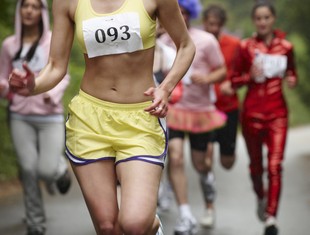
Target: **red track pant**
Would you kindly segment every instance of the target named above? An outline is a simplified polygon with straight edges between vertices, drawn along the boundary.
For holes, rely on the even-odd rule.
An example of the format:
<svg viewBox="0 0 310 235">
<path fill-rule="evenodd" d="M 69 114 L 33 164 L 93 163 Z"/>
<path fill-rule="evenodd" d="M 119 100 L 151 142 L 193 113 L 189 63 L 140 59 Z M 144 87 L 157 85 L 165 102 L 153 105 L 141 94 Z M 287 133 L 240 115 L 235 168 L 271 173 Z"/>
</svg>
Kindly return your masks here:
<svg viewBox="0 0 310 235">
<path fill-rule="evenodd" d="M 250 160 L 249 168 L 254 190 L 258 198 L 261 199 L 267 195 L 267 202 L 266 213 L 269 215 L 276 216 L 278 208 L 281 190 L 282 174 L 281 176 L 282 168 L 282 163 L 283 159 L 287 133 L 288 121 L 286 117 L 281 118 L 277 118 L 270 120 L 255 118 L 243 118 L 242 123 L 242 130 L 245 140 Z M 268 172 L 268 188 L 265 189 L 263 183 L 263 174 L 264 170 L 263 166 L 263 144 L 266 145 L 268 153 L 267 152 L 268 162 L 267 166 Z"/>
</svg>

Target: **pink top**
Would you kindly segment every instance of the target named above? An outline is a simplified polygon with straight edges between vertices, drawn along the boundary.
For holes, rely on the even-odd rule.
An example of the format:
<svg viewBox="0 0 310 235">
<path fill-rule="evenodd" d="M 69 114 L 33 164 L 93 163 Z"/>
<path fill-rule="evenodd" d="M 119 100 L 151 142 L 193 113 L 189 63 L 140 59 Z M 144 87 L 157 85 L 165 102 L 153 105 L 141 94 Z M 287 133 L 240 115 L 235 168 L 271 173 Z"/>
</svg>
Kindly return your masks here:
<svg viewBox="0 0 310 235">
<path fill-rule="evenodd" d="M 211 34 L 202 30 L 195 28 L 190 28 L 189 33 L 196 47 L 196 53 L 192 64 L 189 72 L 201 73 L 208 74 L 219 67 L 225 65 L 225 62 L 218 42 L 215 37 Z M 183 94 L 181 99 L 173 107 L 179 108 L 186 109 L 190 111 L 210 111 L 216 109 L 214 103 L 211 92 L 213 91 L 212 84 L 211 86 L 207 84 L 204 85 L 185 82 L 183 78 Z M 173 42 L 167 34 L 161 36 L 160 40 L 161 40 L 166 44 L 170 46 L 174 47 Z"/>
<path fill-rule="evenodd" d="M 66 75 L 64 79 L 54 88 L 45 93 L 51 97 L 51 103 L 44 103 L 44 93 L 34 96 L 25 97 L 9 92 L 8 78 L 13 68 L 21 68 L 22 60 L 17 60 L 13 61 L 14 56 L 20 47 L 21 41 L 21 30 L 20 5 L 21 1 L 19 1 L 16 9 L 15 20 L 15 34 L 8 37 L 3 41 L 0 56 L 0 83 L 6 87 L 0 95 L 2 97 L 10 98 L 10 111 L 23 115 L 42 115 L 59 114 L 63 113 L 62 97 L 63 97 L 65 90 L 69 83 L 70 75 Z M 42 12 L 43 26 L 43 34 L 32 60 L 28 64 L 32 71 L 37 75 L 47 63 L 49 53 L 51 37 L 51 33 L 49 29 L 48 7 L 45 0 L 41 0 L 43 4 Z M 28 47 L 30 46 L 24 43 L 23 49 Z"/>
</svg>

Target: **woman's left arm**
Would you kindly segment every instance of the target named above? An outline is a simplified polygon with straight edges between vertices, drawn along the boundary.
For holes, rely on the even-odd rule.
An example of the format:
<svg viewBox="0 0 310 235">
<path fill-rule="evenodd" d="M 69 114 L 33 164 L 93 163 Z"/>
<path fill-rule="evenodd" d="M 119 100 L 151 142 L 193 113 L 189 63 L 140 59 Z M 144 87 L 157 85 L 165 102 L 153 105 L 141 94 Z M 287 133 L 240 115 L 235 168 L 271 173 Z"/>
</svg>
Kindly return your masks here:
<svg viewBox="0 0 310 235">
<path fill-rule="evenodd" d="M 173 65 L 165 78 L 161 84 L 156 88 L 151 88 L 146 91 L 145 94 L 150 96 L 153 95 L 154 99 L 153 104 L 146 109 L 145 110 L 155 115 L 160 116 L 164 116 L 167 114 L 167 110 L 168 98 L 177 84 L 182 78 L 185 74 L 189 68 L 191 64 L 195 54 L 195 47 L 193 42 L 190 37 L 186 26 L 180 11 L 179 5 L 177 0 L 155 0 L 157 7 L 157 16 L 161 24 L 169 35 L 173 41 L 176 47 L 176 56 Z M 157 108 L 166 110 L 163 112 L 159 112 Z M 156 110 L 158 111 L 151 111 Z"/>
<path fill-rule="evenodd" d="M 293 45 L 289 51 L 288 50 L 287 57 L 288 61 L 287 64 L 287 68 L 285 76 L 285 81 L 286 79 L 289 88 L 293 88 L 297 85 L 298 79 L 296 67 L 295 63 L 295 59 Z"/>
<path fill-rule="evenodd" d="M 167 90 L 170 94 L 173 89 L 176 85 L 182 78 L 185 74 L 189 68 L 191 64 L 195 54 L 195 47 L 193 42 L 189 35 L 188 30 L 186 26 L 180 10 L 179 5 L 177 0 L 157 0 L 158 6 L 158 17 L 161 24 L 169 35 L 173 41 L 176 47 L 176 55 L 173 66 L 167 75 L 160 87 Z"/>
</svg>

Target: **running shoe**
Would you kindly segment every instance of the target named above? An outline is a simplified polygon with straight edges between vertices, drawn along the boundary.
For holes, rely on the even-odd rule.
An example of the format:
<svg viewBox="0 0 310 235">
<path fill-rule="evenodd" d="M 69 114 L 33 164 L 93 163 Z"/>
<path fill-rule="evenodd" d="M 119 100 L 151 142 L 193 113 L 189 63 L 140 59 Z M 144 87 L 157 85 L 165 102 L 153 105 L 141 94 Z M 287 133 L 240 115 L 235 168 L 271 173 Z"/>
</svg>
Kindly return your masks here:
<svg viewBox="0 0 310 235">
<path fill-rule="evenodd" d="M 206 209 L 203 216 L 200 220 L 200 223 L 203 227 L 208 228 L 212 228 L 214 227 L 215 219 L 215 214 L 213 209 Z"/>
<path fill-rule="evenodd" d="M 260 221 L 264 222 L 266 219 L 266 215 L 265 211 L 266 207 L 266 200 L 265 198 L 263 199 L 258 199 L 257 202 L 257 215 Z"/>
<path fill-rule="evenodd" d="M 46 233 L 44 231 L 34 230 L 28 229 L 27 235 L 43 235 Z"/>
<path fill-rule="evenodd" d="M 271 226 L 267 226 L 265 229 L 264 235 L 278 235 L 278 227 L 277 229 L 276 225 L 269 225 Z"/>
<path fill-rule="evenodd" d="M 163 228 L 163 226 L 161 220 L 157 214 L 156 213 L 156 218 L 158 218 L 160 225 L 156 234 L 157 235 L 164 235 Z"/>
<path fill-rule="evenodd" d="M 66 194 L 68 191 L 71 185 L 71 178 L 70 174 L 68 170 L 66 170 L 64 174 L 56 181 L 56 185 L 58 189 L 61 194 Z"/>
<path fill-rule="evenodd" d="M 198 228 L 196 219 L 193 217 L 180 217 L 177 221 L 174 232 L 174 235 L 193 235 L 197 233 L 198 232 Z"/>
</svg>

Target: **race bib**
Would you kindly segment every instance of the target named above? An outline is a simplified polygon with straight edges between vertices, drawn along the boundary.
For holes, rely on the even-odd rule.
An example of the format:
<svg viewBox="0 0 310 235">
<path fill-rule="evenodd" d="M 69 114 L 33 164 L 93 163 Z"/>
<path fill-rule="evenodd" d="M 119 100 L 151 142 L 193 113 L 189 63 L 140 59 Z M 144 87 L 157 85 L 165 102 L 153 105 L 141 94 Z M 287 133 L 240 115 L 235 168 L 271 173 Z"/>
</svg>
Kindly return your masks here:
<svg viewBox="0 0 310 235">
<path fill-rule="evenodd" d="M 136 13 L 124 13 L 116 15 L 99 17 L 83 21 L 83 34 L 87 52 L 89 58 L 105 55 L 118 54 L 132 52 L 143 49 L 143 44 L 142 39 L 140 33 L 140 26 L 139 15 Z"/>
<path fill-rule="evenodd" d="M 264 75 L 268 78 L 279 77 L 283 78 L 285 74 L 285 72 L 287 68 L 287 57 L 283 55 L 276 55 L 262 54 L 263 65 Z"/>
</svg>

